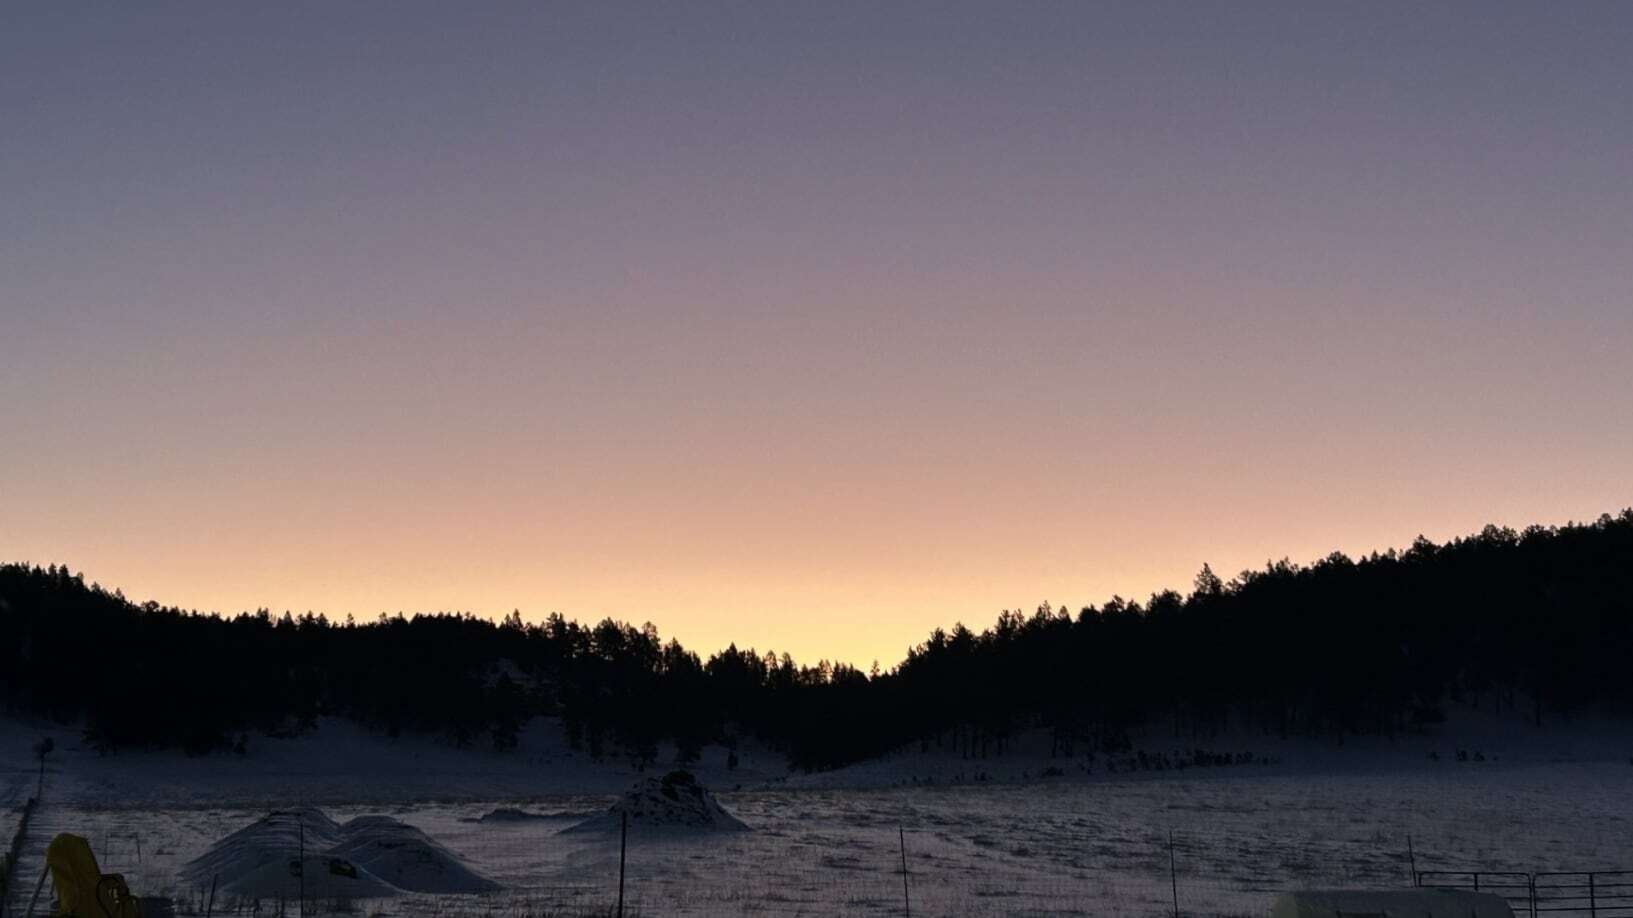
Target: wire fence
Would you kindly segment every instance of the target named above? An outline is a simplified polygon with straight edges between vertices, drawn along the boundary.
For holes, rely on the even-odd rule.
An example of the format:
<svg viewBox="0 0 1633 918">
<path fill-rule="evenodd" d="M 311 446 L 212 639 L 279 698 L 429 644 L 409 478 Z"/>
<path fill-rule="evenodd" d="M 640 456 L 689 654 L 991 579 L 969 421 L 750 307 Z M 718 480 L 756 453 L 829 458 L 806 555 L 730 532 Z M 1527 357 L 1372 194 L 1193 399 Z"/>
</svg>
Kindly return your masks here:
<svg viewBox="0 0 1633 918">
<path fill-rule="evenodd" d="M 1272 864 L 1248 864 L 1237 857 L 1241 850 L 1207 833 L 1162 830 L 1130 832 L 1068 856 L 1060 840 L 1034 834 L 970 842 L 937 828 L 878 824 L 846 831 L 817 826 L 802 834 L 757 830 L 713 837 L 602 833 L 587 838 L 559 835 L 560 821 L 542 819 L 539 823 L 482 833 L 477 822 L 443 823 L 438 836 L 469 863 L 503 883 L 503 891 L 480 895 L 410 894 L 388 900 L 349 901 L 302 895 L 294 877 L 279 894 L 252 896 L 185 882 L 182 868 L 201 850 L 155 833 L 92 825 L 83 829 L 105 873 L 121 873 L 139 894 L 169 903 L 159 914 L 284 916 L 327 915 L 589 916 L 617 914 L 621 895 L 625 915 L 1030 915 L 1233 916 L 1263 915 L 1278 892 L 1313 885 L 1403 887 L 1410 882 L 1398 863 L 1385 859 L 1388 869 L 1281 858 Z M 46 834 L 32 836 L 25 870 L 40 871 Z M 22 915 L 25 903 L 14 899 L 9 914 Z M 49 907 L 49 887 L 38 915 Z"/>
<path fill-rule="evenodd" d="M 503 802 L 529 811 L 527 820 L 484 820 L 499 804 L 412 803 L 394 807 L 336 807 L 325 811 L 336 821 L 383 811 L 415 826 L 502 888 L 484 895 L 407 894 L 389 899 L 346 901 L 301 895 L 299 883 L 257 897 L 188 880 L 184 868 L 219 840 L 265 816 L 265 809 L 110 808 L 49 802 L 36 813 L 15 870 L 5 914 L 21 916 L 44 867 L 44 844 L 60 831 L 87 837 L 105 873 L 122 873 L 137 894 L 169 902 L 172 915 L 305 915 L 580 916 L 616 914 L 621 885 L 625 915 L 1114 915 L 1197 918 L 1264 915 L 1277 894 L 1298 889 L 1400 889 L 1418 885 L 1497 892 L 1528 918 L 1633 918 L 1633 874 L 1612 870 L 1570 871 L 1620 847 L 1618 834 L 1594 809 L 1548 779 L 1490 794 L 1490 787 L 1323 778 L 1265 782 L 1132 782 L 1120 785 L 881 791 L 742 792 L 721 798 L 752 830 L 704 834 L 561 833 L 564 828 L 605 809 L 611 798 L 598 796 Z M 49 913 L 49 885 L 35 915 Z"/>
<path fill-rule="evenodd" d="M 1633 872 L 1418 871 L 1408 880 L 1367 869 L 1327 867 L 1294 875 L 1266 869 L 1218 869 L 1221 853 L 1182 832 L 1153 834 L 1146 855 L 1112 870 L 1019 870 L 949 856 L 932 834 L 896 829 L 861 845 L 833 846 L 822 852 L 795 845 L 769 857 L 708 855 L 695 850 L 698 840 L 630 839 L 620 864 L 620 839 L 609 837 L 575 848 L 536 882 L 511 882 L 502 892 L 473 896 L 412 894 L 391 900 L 352 901 L 301 895 L 295 884 L 281 895 L 244 896 L 178 882 L 182 857 L 142 842 L 139 832 L 91 835 L 105 872 L 124 874 L 135 888 L 166 904 L 148 914 L 291 916 L 323 915 L 568 916 L 613 915 L 818 915 L 831 914 L 918 915 L 1114 915 L 1216 918 L 1265 914 L 1276 895 L 1293 889 L 1329 886 L 1389 889 L 1410 885 L 1494 893 L 1507 899 L 1516 915 L 1633 918 Z M 13 900 L 6 913 L 21 916 L 23 903 Z M 35 914 L 47 914 L 50 893 Z"/>
</svg>

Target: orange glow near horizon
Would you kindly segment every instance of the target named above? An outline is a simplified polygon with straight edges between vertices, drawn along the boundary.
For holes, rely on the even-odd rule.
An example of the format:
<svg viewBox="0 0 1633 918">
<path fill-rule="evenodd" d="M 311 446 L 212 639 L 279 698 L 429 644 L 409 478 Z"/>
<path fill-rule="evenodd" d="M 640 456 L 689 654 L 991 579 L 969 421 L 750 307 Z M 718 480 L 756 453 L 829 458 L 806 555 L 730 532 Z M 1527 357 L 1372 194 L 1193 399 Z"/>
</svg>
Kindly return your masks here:
<svg viewBox="0 0 1633 918">
<path fill-rule="evenodd" d="M 1115 594 L 1142 600 L 1157 588 L 1185 590 L 1204 561 L 1225 576 L 1281 556 L 1310 562 L 1335 549 L 1353 554 L 1404 546 L 1420 531 L 1437 541 L 1475 531 L 1488 520 L 1517 527 L 1541 520 L 1563 501 L 1551 494 L 1492 513 L 1470 496 L 1417 525 L 1397 523 L 1429 496 L 1407 492 L 1368 500 L 1340 494 L 1322 499 L 1320 482 L 1288 483 L 1240 510 L 1192 491 L 1167 502 L 1126 495 L 1041 490 L 1024 504 L 1002 490 L 938 506 L 955 483 L 910 492 L 859 493 L 813 483 L 812 493 L 756 494 L 743 505 L 704 515 L 708 498 L 624 507 L 603 502 L 574 515 L 548 515 L 525 503 L 527 486 L 494 484 L 487 495 L 451 493 L 407 507 L 389 507 L 389 492 L 353 496 L 343 508 L 318 506 L 329 492 L 267 494 L 233 509 L 258 521 L 249 527 L 211 513 L 209 491 L 130 508 L 87 539 L 39 519 L 28 528 L 35 546 L 61 540 L 51 552 L 24 554 L 2 539 L 11 556 L 44 564 L 60 560 L 134 599 L 228 613 L 263 607 L 368 620 L 383 612 L 466 611 L 494 619 L 515 608 L 533 622 L 554 611 L 589 624 L 606 616 L 638 624 L 649 621 L 704 656 L 729 644 L 792 653 L 801 663 L 825 659 L 890 668 L 934 628 L 960 621 L 980 630 L 1003 608 L 1099 604 Z M 1613 508 L 1582 492 L 1568 495 L 1584 521 Z M 1123 521 L 1114 528 L 1080 524 L 1083 517 Z"/>
<path fill-rule="evenodd" d="M 1487 524 L 1564 523 L 1633 505 L 1633 188 L 1627 7 L 1557 14 L 1539 5 L 1379 9 L 952 3 L 927 16 L 905 4 L 820 4 L 802 8 L 498 4 L 478 15 L 456 5 L 78 10 L 59 4 L 13 9 L 0 42 L 0 560 L 64 564 L 135 599 L 227 613 L 263 607 L 339 617 L 428 610 L 651 622 L 703 655 L 729 644 L 889 668 L 936 626 L 987 627 L 1001 609 L 1090 604 L 1188 586 L 1204 561 L 1219 573 L 1465 535 Z"/>
</svg>

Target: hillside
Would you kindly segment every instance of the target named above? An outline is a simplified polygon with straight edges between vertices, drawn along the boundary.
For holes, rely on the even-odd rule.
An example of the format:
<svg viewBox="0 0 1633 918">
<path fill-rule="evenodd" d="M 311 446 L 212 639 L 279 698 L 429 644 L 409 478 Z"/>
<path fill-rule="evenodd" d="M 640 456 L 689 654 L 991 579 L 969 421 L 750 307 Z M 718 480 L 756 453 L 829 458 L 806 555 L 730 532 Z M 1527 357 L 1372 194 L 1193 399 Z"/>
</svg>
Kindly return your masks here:
<svg viewBox="0 0 1633 918">
<path fill-rule="evenodd" d="M 329 717 L 390 737 L 419 732 L 505 753 L 534 716 L 558 717 L 565 745 L 593 759 L 616 757 L 644 766 L 668 743 L 685 762 L 710 744 L 758 743 L 809 769 L 852 762 L 912 743 L 971 759 L 1002 756 L 1017 734 L 1043 731 L 1052 755 L 1121 751 L 1141 726 L 1159 725 L 1177 738 L 1198 741 L 1225 730 L 1334 739 L 1412 733 L 1440 721 L 1451 701 L 1539 724 L 1585 713 L 1619 718 L 1633 711 L 1633 685 L 1624 676 L 1633 641 L 1633 510 L 1589 524 L 1508 530 L 1492 527 L 1467 538 L 1352 559 L 1335 554 L 1307 567 L 1279 561 L 1224 581 L 1205 568 L 1188 595 L 1165 591 L 1141 603 L 1116 598 L 1098 607 L 1003 613 L 989 630 L 937 630 L 891 672 L 870 675 L 845 665 L 798 666 L 792 659 L 732 647 L 704 659 L 656 631 L 606 620 L 590 628 L 555 616 L 538 625 L 437 613 L 359 623 L 258 612 L 225 617 L 130 601 L 58 566 L 0 566 L 0 694 L 9 713 L 82 728 L 88 746 L 104 753 L 151 747 L 229 753 L 256 736 L 299 736 Z"/>
</svg>

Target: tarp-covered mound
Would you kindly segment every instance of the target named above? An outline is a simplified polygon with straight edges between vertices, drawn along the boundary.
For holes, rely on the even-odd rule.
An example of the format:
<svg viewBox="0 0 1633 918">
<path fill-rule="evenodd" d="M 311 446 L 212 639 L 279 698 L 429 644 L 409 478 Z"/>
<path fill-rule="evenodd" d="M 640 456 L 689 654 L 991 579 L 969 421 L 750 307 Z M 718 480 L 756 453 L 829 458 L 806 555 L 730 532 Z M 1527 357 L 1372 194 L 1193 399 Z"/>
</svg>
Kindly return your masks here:
<svg viewBox="0 0 1633 918">
<path fill-rule="evenodd" d="M 182 868 L 183 878 L 201 887 L 213 884 L 224 893 L 257 898 L 292 897 L 303 892 L 309 898 L 363 899 L 387 897 L 406 892 L 446 894 L 490 892 L 499 886 L 474 872 L 459 857 L 414 827 L 385 816 L 362 816 L 340 825 L 315 808 L 272 813 L 219 841 L 206 852 Z"/>
<path fill-rule="evenodd" d="M 747 826 L 723 808 L 709 791 L 688 772 L 674 771 L 660 778 L 651 778 L 641 781 L 605 812 L 568 828 L 564 832 L 617 831 L 626 816 L 630 830 L 745 831 Z"/>
</svg>

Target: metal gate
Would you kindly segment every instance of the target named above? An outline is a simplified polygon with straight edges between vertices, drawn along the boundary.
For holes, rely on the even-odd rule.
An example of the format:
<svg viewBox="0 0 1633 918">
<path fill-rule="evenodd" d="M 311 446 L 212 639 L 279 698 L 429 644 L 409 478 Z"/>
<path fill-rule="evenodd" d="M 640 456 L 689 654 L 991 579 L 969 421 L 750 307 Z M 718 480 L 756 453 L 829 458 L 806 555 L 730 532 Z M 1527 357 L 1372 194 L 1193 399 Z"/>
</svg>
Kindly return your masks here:
<svg viewBox="0 0 1633 918">
<path fill-rule="evenodd" d="M 1591 871 L 1587 872 L 1550 872 L 1533 874 L 1534 915 L 1549 914 L 1586 915 L 1592 918 L 1633 918 L 1633 871 Z"/>
<path fill-rule="evenodd" d="M 1534 918 L 1552 915 L 1594 918 L 1633 918 L 1633 871 L 1569 871 L 1532 873 L 1469 871 L 1421 871 L 1414 874 L 1415 884 L 1419 887 L 1453 889 L 1492 893 L 1503 897 L 1516 914 Z"/>
<path fill-rule="evenodd" d="M 1536 918 L 1537 913 L 1533 895 L 1532 875 L 1525 873 L 1513 872 L 1457 871 L 1420 871 L 1415 873 L 1415 884 L 1420 887 L 1492 893 L 1503 897 L 1516 914 Z"/>
</svg>

